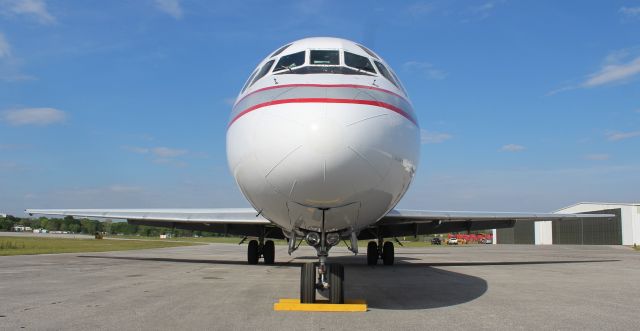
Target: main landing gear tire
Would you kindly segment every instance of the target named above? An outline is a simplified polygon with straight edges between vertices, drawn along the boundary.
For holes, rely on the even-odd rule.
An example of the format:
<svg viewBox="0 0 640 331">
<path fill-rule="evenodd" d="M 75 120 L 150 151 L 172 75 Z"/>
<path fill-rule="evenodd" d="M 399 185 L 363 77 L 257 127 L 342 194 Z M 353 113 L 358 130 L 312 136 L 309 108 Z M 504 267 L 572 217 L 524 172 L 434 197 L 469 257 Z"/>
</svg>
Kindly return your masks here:
<svg viewBox="0 0 640 331">
<path fill-rule="evenodd" d="M 273 241 L 271 240 L 267 240 L 264 244 L 263 246 L 262 253 L 264 259 L 264 263 L 268 265 L 270 265 L 274 264 L 275 260 L 275 246 Z"/>
<path fill-rule="evenodd" d="M 367 246 L 367 264 L 370 265 L 376 265 L 379 257 L 377 243 L 374 241 L 370 241 Z"/>
<path fill-rule="evenodd" d="M 330 264 L 328 270 L 329 292 L 329 299 L 330 303 L 335 304 L 344 304 L 344 290 L 343 286 L 344 276 L 344 269 L 343 265 L 339 264 Z"/>
<path fill-rule="evenodd" d="M 393 265 L 394 263 L 394 246 L 392 242 L 386 241 L 388 242 L 384 242 L 382 252 L 382 258 L 384 265 Z"/>
<path fill-rule="evenodd" d="M 259 248 L 259 244 L 257 240 L 251 240 L 248 245 L 247 258 L 248 264 L 258 264 L 259 259 L 260 255 Z"/>
<path fill-rule="evenodd" d="M 300 303 L 314 303 L 315 301 L 316 290 L 315 285 L 315 277 L 316 269 L 314 263 L 304 263 L 301 269 L 300 292 Z"/>
</svg>

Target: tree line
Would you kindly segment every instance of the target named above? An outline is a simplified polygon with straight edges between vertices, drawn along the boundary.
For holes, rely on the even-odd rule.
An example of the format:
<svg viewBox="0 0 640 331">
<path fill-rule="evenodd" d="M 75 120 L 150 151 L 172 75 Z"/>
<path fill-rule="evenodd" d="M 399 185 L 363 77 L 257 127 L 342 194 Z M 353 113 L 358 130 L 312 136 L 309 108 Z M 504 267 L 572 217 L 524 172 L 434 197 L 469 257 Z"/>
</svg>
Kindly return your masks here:
<svg viewBox="0 0 640 331">
<path fill-rule="evenodd" d="M 0 217 L 0 231 L 12 231 L 14 226 L 21 225 L 30 227 L 33 229 L 45 229 L 49 231 L 67 231 L 72 233 L 93 234 L 97 232 L 104 233 L 111 235 L 128 235 L 157 236 L 164 234 L 171 233 L 175 236 L 182 237 L 191 237 L 195 235 L 202 236 L 221 236 L 218 234 L 209 232 L 184 230 L 149 226 L 133 225 L 126 222 L 114 222 L 110 220 L 101 221 L 86 219 L 77 219 L 71 216 L 67 216 L 63 218 L 49 218 L 45 217 L 35 218 L 20 218 L 9 215 L 5 217 Z"/>
</svg>

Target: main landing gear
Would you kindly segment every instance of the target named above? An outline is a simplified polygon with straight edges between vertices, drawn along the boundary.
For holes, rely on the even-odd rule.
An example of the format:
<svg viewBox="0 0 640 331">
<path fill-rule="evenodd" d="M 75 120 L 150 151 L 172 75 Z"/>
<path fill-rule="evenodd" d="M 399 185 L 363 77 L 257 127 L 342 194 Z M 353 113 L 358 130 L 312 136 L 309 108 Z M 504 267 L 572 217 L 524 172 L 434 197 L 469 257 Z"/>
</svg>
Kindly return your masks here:
<svg viewBox="0 0 640 331">
<path fill-rule="evenodd" d="M 258 264 L 260 257 L 263 257 L 265 264 L 269 265 L 274 264 L 275 260 L 275 246 L 273 240 L 262 241 L 264 240 L 251 240 L 248 245 L 247 260 L 249 264 Z M 262 244 L 259 242 L 263 242 Z"/>
<path fill-rule="evenodd" d="M 383 238 L 379 238 L 377 244 L 374 240 L 369 242 L 367 248 L 367 265 L 376 265 L 379 259 L 382 259 L 384 265 L 393 265 L 395 252 L 394 251 L 394 244 L 389 241 L 383 242 Z"/>
</svg>

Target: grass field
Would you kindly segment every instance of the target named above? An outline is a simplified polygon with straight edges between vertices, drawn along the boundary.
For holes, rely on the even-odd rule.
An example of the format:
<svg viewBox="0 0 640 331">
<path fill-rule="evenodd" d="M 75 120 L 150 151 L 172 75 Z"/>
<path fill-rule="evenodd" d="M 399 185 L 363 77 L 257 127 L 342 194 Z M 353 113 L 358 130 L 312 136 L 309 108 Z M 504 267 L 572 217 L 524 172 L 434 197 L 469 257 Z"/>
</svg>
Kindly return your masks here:
<svg viewBox="0 0 640 331">
<path fill-rule="evenodd" d="M 15 255 L 49 254 L 62 253 L 114 251 L 145 249 L 195 245 L 196 243 L 170 241 L 140 240 L 106 240 L 84 239 L 43 238 L 35 237 L 0 237 L 0 256 Z"/>
</svg>

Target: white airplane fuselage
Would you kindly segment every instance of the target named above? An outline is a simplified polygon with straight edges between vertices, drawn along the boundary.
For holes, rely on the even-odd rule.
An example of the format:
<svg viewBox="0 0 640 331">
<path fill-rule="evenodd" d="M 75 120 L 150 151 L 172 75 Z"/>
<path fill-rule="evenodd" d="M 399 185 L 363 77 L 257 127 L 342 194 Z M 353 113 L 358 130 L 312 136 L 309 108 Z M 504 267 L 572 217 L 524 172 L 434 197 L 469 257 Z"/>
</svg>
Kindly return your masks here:
<svg viewBox="0 0 640 331">
<path fill-rule="evenodd" d="M 343 235 L 360 230 L 376 222 L 397 204 L 409 187 L 418 165 L 420 141 L 416 115 L 402 86 L 387 64 L 374 53 L 350 41 L 334 38 L 308 38 L 291 43 L 281 53 L 264 58 L 255 71 L 269 71 L 258 79 L 252 76 L 236 101 L 231 114 L 227 134 L 227 154 L 230 169 L 241 191 L 256 210 L 283 229 L 288 236 L 291 232 L 320 231 L 323 209 L 325 213 L 325 228 L 327 232 L 338 231 Z M 285 68 L 277 66 L 281 58 L 294 53 L 301 59 L 304 51 L 304 63 L 296 63 Z M 383 76 L 381 66 L 389 70 Z M 369 59 L 371 68 L 361 57 Z M 357 65 L 359 69 L 346 64 Z"/>
</svg>

